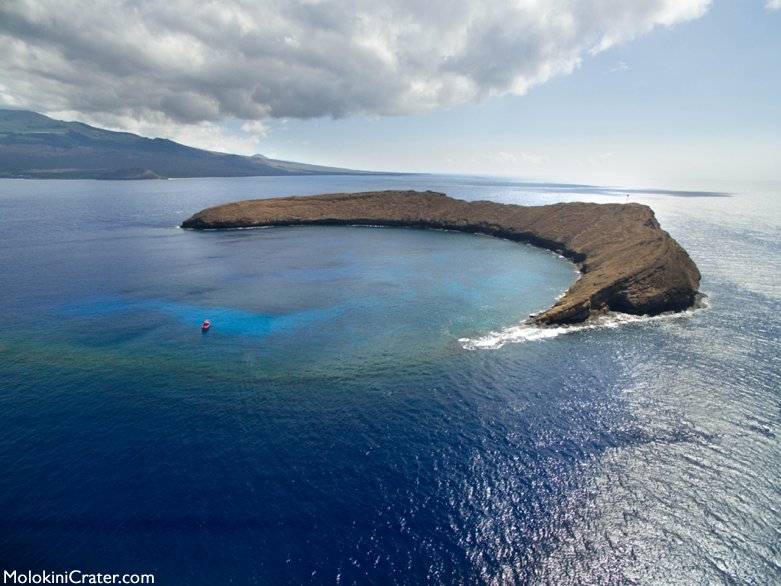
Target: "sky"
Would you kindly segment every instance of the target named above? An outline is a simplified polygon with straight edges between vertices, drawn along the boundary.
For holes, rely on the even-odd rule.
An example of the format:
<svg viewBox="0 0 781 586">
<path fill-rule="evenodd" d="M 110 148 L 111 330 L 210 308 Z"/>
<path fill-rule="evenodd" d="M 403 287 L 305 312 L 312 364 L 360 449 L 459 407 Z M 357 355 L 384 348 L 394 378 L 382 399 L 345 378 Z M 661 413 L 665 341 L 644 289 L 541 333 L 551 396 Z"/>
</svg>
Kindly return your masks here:
<svg viewBox="0 0 781 586">
<path fill-rule="evenodd" d="M 781 0 L 427 0 L 216 0 L 0 0 L 0 107 L 34 110 L 57 118 L 170 139 L 200 148 L 357 169 L 508 176 L 526 179 L 632 185 L 655 181 L 744 180 L 781 181 Z"/>
</svg>

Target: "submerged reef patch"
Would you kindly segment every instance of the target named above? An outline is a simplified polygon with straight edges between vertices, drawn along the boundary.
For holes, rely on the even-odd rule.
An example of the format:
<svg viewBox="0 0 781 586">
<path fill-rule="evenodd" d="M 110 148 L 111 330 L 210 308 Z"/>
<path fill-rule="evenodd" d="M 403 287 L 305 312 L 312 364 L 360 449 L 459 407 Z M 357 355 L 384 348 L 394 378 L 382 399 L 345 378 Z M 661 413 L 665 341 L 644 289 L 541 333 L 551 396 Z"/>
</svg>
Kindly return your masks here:
<svg viewBox="0 0 781 586">
<path fill-rule="evenodd" d="M 564 203 L 541 206 L 524 206 L 486 201 L 469 202 L 452 198 L 442 193 L 409 191 L 381 191 L 350 194 L 337 194 L 242 201 L 206 208 L 183 222 L 182 227 L 195 230 L 324 224 L 398 226 L 480 233 L 534 245 L 559 253 L 577 264 L 581 276 L 551 308 L 531 317 L 531 321 L 543 325 L 577 323 L 608 311 L 647 315 L 688 309 L 696 303 L 700 279 L 699 270 L 684 249 L 660 227 L 650 207 L 636 203 L 624 204 Z"/>
</svg>

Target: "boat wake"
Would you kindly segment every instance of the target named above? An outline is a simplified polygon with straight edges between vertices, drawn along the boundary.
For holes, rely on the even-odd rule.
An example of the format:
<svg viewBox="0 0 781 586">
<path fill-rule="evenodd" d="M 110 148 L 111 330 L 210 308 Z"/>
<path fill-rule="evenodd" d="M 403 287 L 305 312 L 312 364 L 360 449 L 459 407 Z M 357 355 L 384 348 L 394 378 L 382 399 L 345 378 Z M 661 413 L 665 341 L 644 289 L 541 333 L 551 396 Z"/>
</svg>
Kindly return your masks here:
<svg viewBox="0 0 781 586">
<path fill-rule="evenodd" d="M 695 308 L 682 312 L 675 313 L 671 312 L 653 316 L 640 316 L 614 312 L 609 312 L 591 319 L 587 323 L 569 325 L 551 326 L 544 326 L 528 323 L 524 323 L 497 331 L 493 331 L 481 336 L 472 338 L 460 338 L 458 341 L 465 350 L 489 350 L 498 349 L 509 343 L 516 343 L 533 342 L 557 337 L 562 335 L 597 329 L 613 329 L 632 324 L 652 323 L 690 316 L 694 310 L 707 307 L 701 300 Z"/>
</svg>

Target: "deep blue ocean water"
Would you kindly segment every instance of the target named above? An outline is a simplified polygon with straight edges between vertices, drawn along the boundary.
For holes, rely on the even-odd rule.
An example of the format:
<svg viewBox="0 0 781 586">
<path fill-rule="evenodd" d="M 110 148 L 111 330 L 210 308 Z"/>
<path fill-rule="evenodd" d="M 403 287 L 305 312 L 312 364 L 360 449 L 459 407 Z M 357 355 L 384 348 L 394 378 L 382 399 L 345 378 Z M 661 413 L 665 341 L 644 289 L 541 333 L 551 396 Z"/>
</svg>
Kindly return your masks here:
<svg viewBox="0 0 781 586">
<path fill-rule="evenodd" d="M 596 327 L 542 332 L 519 326 L 528 314 L 545 308 L 577 278 L 573 265 L 543 250 L 474 235 L 385 228 L 317 227 L 196 233 L 175 226 L 202 207 L 238 199 L 392 188 L 434 189 L 455 197 L 527 204 L 573 201 L 624 202 L 621 188 L 526 183 L 486 178 L 431 176 L 372 176 L 174 180 L 156 182 L 0 181 L 0 265 L 3 326 L 0 330 L 0 569 L 154 574 L 159 584 L 781 584 L 781 231 L 781 189 L 774 185 L 674 187 L 633 190 L 629 199 L 652 205 L 663 226 L 687 249 L 702 271 L 707 307 L 681 316 L 627 321 L 615 317 Z M 204 335 L 198 327 L 208 317 L 214 326 Z"/>
</svg>

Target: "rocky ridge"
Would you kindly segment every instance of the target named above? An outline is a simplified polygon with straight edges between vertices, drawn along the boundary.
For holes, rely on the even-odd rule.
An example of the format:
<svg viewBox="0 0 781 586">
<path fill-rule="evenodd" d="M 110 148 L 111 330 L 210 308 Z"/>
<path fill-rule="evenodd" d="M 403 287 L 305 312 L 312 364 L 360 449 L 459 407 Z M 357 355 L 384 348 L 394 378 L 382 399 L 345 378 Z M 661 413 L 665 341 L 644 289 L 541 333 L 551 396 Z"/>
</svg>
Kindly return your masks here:
<svg viewBox="0 0 781 586">
<path fill-rule="evenodd" d="M 640 315 L 685 310 L 695 304 L 701 274 L 684 249 L 660 227 L 650 207 L 634 203 L 624 204 L 563 203 L 531 207 L 485 201 L 469 202 L 451 198 L 442 193 L 407 191 L 385 191 L 350 194 L 338 194 L 243 201 L 212 207 L 197 213 L 183 223 L 181 227 L 192 229 L 229 229 L 253 227 L 325 224 L 398 226 L 480 233 L 534 245 L 559 253 L 577 264 L 581 276 L 551 308 L 532 317 L 533 321 L 542 325 L 577 323 L 608 310 Z"/>
</svg>

